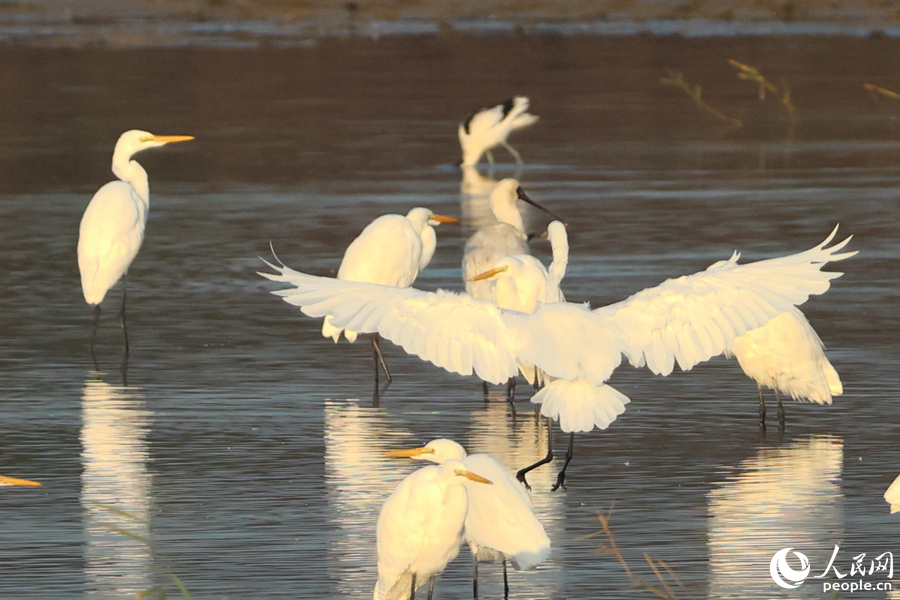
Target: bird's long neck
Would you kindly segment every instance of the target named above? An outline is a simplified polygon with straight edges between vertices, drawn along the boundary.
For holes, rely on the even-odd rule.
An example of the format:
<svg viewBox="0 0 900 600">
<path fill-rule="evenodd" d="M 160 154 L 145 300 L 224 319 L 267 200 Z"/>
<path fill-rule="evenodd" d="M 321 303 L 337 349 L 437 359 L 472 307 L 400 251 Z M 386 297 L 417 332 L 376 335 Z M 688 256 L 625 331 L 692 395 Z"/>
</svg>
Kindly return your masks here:
<svg viewBox="0 0 900 600">
<path fill-rule="evenodd" d="M 505 202 L 491 202 L 492 211 L 497 220 L 503 223 L 507 223 L 513 227 L 518 231 L 524 233 L 524 223 L 521 214 L 514 204 L 510 204 Z"/>
<path fill-rule="evenodd" d="M 556 295 L 556 301 L 559 301 L 559 289 L 561 282 L 565 276 L 568 262 L 569 248 L 567 239 L 552 239 L 552 251 L 553 259 L 548 270 L 548 292 Z"/>
<path fill-rule="evenodd" d="M 146 206 L 149 206 L 149 185 L 147 173 L 141 165 L 135 160 L 131 160 L 129 156 L 121 157 L 115 154 L 113 158 L 112 170 L 115 175 L 123 181 L 131 185 L 143 201 Z"/>
</svg>

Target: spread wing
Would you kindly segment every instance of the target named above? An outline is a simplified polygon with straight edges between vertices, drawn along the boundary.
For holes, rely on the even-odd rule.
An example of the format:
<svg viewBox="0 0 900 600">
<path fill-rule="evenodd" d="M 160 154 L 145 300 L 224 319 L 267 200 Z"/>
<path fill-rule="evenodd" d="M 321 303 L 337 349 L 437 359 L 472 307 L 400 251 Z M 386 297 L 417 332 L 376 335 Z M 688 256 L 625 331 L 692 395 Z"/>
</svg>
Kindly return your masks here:
<svg viewBox="0 0 900 600">
<path fill-rule="evenodd" d="M 735 338 L 766 323 L 775 316 L 805 302 L 812 295 L 824 293 L 841 273 L 820 271 L 825 264 L 854 256 L 856 251 L 837 254 L 851 240 L 851 236 L 827 249 L 837 232 L 837 226 L 821 244 L 805 252 L 741 265 L 737 263 L 740 254 L 735 253 L 729 260 L 718 262 L 702 272 L 665 281 L 661 285 L 641 291 L 621 302 L 597 309 L 594 314 L 614 322 L 623 333 L 624 352 L 634 366 L 646 366 L 655 373 L 665 375 L 670 374 L 676 361 L 682 370 L 688 370 L 698 363 L 720 354 L 731 347 Z"/>
</svg>

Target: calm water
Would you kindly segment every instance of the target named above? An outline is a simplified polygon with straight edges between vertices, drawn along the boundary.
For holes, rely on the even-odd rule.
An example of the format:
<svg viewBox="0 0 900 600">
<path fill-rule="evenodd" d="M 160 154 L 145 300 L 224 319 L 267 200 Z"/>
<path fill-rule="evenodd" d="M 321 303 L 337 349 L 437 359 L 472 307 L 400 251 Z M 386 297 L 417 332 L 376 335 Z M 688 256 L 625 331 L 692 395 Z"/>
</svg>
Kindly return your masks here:
<svg viewBox="0 0 900 600">
<path fill-rule="evenodd" d="M 864 82 L 896 88 L 898 40 L 819 37 L 685 40 L 677 37 L 586 38 L 555 36 L 328 40 L 309 48 L 241 50 L 63 51 L 4 48 L 0 54 L 0 162 L 4 174 L 0 202 L 0 332 L 0 473 L 40 480 L 44 488 L 0 491 L 0 598 L 126 598 L 159 584 L 178 597 L 174 573 L 196 598 L 370 598 L 375 579 L 375 523 L 383 499 L 414 466 L 381 457 L 382 451 L 449 437 L 519 468 L 543 454 L 547 433 L 527 416 L 513 423 L 499 397 L 484 403 L 480 382 L 451 375 L 387 346 L 396 381 L 374 402 L 369 345 L 335 345 L 319 336 L 319 324 L 268 293 L 273 286 L 256 275 L 271 243 L 287 265 L 319 274 L 335 273 L 345 246 L 376 215 L 422 205 L 470 219 L 463 227 L 441 226 L 437 255 L 416 286 L 459 289 L 460 250 L 483 201 L 460 193 L 456 124 L 473 107 L 524 92 L 542 121 L 512 139 L 528 164 L 518 175 L 531 195 L 570 220 L 571 262 L 564 288 L 569 300 L 609 303 L 670 276 L 698 271 L 740 249 L 748 260 L 804 250 L 821 241 L 838 221 L 860 255 L 839 265 L 847 274 L 804 307 L 844 382 L 845 392 L 830 408 L 789 403 L 787 431 L 758 431 L 755 384 L 724 358 L 665 379 L 623 366 L 612 382 L 634 401 L 609 430 L 578 436 L 567 491 L 549 492 L 559 462 L 532 474 L 534 504 L 553 542 L 553 554 L 537 571 L 510 575 L 513 598 L 646 598 L 603 545 L 597 513 L 609 513 L 617 544 L 637 577 L 659 586 L 642 553 L 667 561 L 687 589 L 680 598 L 821 598 L 821 579 L 789 592 L 773 585 L 768 568 L 773 552 L 789 546 L 806 553 L 817 576 L 839 544 L 835 567 L 847 574 L 854 556 L 897 552 L 897 526 L 880 495 L 900 471 L 897 348 L 900 103 L 875 102 L 861 89 Z M 144 245 L 129 274 L 128 293 L 132 357 L 123 374 L 118 286 L 104 304 L 96 373 L 89 352 L 91 312 L 82 299 L 74 254 L 80 216 L 93 191 L 108 179 L 112 146 L 119 133 L 134 126 L 198 139 L 139 156 L 151 177 L 151 213 Z M 736 79 L 729 57 L 758 66 L 776 82 L 787 81 L 798 110 L 793 126 L 775 100 L 758 101 L 755 85 Z M 745 121 L 743 130 L 727 130 L 659 80 L 666 68 L 682 71 L 714 108 Z M 438 584 L 439 598 L 467 598 L 470 594 L 468 550 L 463 550 Z M 503 596 L 497 566 L 482 567 L 482 597 Z M 535 244 L 535 253 L 549 261 L 549 249 Z M 493 178 L 515 174 L 501 165 Z"/>
</svg>

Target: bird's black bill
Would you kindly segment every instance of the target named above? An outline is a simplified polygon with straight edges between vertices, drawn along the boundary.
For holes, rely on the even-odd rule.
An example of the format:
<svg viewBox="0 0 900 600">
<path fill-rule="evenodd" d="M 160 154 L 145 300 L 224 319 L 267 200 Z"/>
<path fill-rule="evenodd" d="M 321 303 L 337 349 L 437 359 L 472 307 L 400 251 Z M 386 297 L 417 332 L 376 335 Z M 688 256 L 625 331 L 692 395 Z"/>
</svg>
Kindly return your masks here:
<svg viewBox="0 0 900 600">
<path fill-rule="evenodd" d="M 561 221 L 564 225 L 568 226 L 564 219 L 554 213 L 545 207 L 529 198 L 520 185 L 517 190 L 517 198 L 545 212 L 553 217 L 557 220 Z"/>
</svg>

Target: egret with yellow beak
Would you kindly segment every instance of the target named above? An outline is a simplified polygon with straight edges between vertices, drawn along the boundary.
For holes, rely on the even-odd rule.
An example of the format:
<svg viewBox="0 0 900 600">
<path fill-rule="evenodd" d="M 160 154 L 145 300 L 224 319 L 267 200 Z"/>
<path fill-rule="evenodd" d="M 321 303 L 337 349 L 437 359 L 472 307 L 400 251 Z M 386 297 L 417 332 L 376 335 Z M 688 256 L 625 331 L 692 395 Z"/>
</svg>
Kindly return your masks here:
<svg viewBox="0 0 900 600">
<path fill-rule="evenodd" d="M 192 136 L 160 136 L 139 130 L 130 130 L 120 136 L 115 146 L 112 163 L 112 170 L 119 180 L 107 183 L 96 192 L 87 207 L 81 221 L 77 253 L 83 293 L 86 303 L 95 306 L 94 336 L 99 319 L 100 305 L 110 288 L 125 276 L 142 243 L 149 210 L 149 185 L 146 170 L 131 157 L 140 151 L 172 143 L 193 140 Z M 125 291 L 124 284 L 120 319 L 125 337 L 126 358 L 129 350 L 127 332 L 125 325 Z"/>
</svg>

